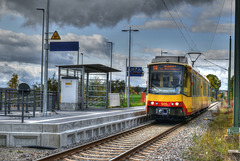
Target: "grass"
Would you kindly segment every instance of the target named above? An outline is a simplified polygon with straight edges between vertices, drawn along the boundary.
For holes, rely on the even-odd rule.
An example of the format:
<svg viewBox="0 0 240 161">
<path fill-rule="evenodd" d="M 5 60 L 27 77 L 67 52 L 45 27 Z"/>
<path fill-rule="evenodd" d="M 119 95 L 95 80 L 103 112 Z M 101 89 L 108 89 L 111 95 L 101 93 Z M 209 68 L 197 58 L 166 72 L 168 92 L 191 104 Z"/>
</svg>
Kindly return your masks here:
<svg viewBox="0 0 240 161">
<path fill-rule="evenodd" d="M 130 97 L 130 107 L 139 106 L 144 106 L 145 104 L 146 103 L 142 103 L 141 100 L 141 95 L 130 95 L 129 99 Z M 121 95 L 121 102 L 120 103 L 122 107 L 127 107 L 127 98 L 125 101 L 125 96 L 123 95 Z"/>
<path fill-rule="evenodd" d="M 193 142 L 194 142 L 193 146 L 188 149 L 184 154 L 183 158 L 187 159 L 188 160 L 195 161 L 193 160 L 212 161 L 216 160 L 219 161 L 232 160 L 230 156 L 228 154 L 228 150 L 237 150 L 239 147 L 239 135 L 227 136 L 227 129 L 232 126 L 233 115 L 232 114 L 232 109 L 225 110 L 227 109 L 227 106 L 225 102 L 222 107 L 218 110 L 218 112 L 211 123 L 210 124 L 210 129 L 206 131 L 204 135 L 203 136 L 199 136 L 195 134 L 193 138 Z"/>
</svg>

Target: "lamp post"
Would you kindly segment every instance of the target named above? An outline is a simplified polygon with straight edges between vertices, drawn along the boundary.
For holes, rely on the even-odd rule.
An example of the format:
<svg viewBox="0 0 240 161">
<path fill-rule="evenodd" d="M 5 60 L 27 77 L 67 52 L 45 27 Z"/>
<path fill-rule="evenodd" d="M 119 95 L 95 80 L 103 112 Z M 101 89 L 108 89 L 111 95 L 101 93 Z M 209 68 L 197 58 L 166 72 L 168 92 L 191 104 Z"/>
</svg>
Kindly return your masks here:
<svg viewBox="0 0 240 161">
<path fill-rule="evenodd" d="M 44 50 L 43 52 L 44 48 L 44 30 L 45 16 L 45 9 L 39 8 L 35 9 L 38 10 L 39 10 L 43 12 L 43 16 L 42 29 L 42 48 L 41 63 L 41 92 L 43 92 L 43 62 Z M 41 106 L 42 108 L 42 104 L 41 102 Z M 41 96 L 42 98 L 42 95 Z"/>
<path fill-rule="evenodd" d="M 48 37 L 49 33 L 49 8 L 50 2 L 51 1 L 47 0 L 47 4 L 46 17 L 46 28 L 45 45 L 45 62 L 44 67 L 45 65 L 44 72 L 44 89 L 43 96 L 44 94 L 43 101 L 43 116 L 47 116 L 47 111 L 48 101 L 47 96 L 48 98 L 48 83 L 47 85 L 48 78 L 48 54 L 49 46 L 48 42 L 50 41 L 48 41 L 49 35 Z"/>
<path fill-rule="evenodd" d="M 136 32 L 140 30 L 134 29 L 133 30 L 130 26 L 128 30 L 121 30 L 124 32 L 129 32 L 129 57 L 128 72 L 128 104 L 127 102 L 129 108 L 130 106 L 130 98 L 129 100 L 130 94 L 130 70 L 131 64 L 130 66 L 131 56 L 131 32 L 134 31 Z"/>
<path fill-rule="evenodd" d="M 110 53 L 110 66 L 112 69 L 112 49 L 113 43 L 111 42 L 107 42 L 110 43 L 111 48 Z M 110 94 L 111 92 L 111 86 L 112 76 L 112 72 L 110 72 Z"/>
<path fill-rule="evenodd" d="M 82 57 L 82 66 L 83 64 L 83 53 L 81 53 Z"/>
</svg>

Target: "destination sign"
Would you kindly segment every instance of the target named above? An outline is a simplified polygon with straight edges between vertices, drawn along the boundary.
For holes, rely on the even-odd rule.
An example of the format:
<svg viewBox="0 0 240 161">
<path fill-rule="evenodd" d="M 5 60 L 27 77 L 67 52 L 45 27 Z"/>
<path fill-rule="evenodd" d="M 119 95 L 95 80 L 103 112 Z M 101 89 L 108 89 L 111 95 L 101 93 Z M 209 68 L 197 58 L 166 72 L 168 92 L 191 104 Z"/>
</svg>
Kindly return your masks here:
<svg viewBox="0 0 240 161">
<path fill-rule="evenodd" d="M 152 68 L 153 71 L 181 71 L 182 70 L 182 66 L 170 64 L 166 64 L 168 65 L 153 65 Z"/>
</svg>

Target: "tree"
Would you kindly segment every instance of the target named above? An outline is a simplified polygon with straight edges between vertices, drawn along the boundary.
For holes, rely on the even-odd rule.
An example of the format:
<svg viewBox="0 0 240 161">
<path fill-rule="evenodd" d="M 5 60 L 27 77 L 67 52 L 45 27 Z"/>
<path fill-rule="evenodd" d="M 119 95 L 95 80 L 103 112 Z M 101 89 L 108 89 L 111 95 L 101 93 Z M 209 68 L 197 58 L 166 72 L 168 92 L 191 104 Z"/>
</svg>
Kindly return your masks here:
<svg viewBox="0 0 240 161">
<path fill-rule="evenodd" d="M 55 77 L 55 73 L 54 73 L 52 78 L 49 78 L 48 81 L 48 91 L 58 91 L 58 82 Z"/>
<path fill-rule="evenodd" d="M 9 88 L 17 89 L 17 88 L 19 84 L 18 75 L 17 74 L 13 74 L 11 79 L 10 80 L 7 84 Z"/>
<path fill-rule="evenodd" d="M 219 89 L 221 86 L 221 80 L 219 80 L 217 76 L 212 74 L 209 74 L 205 77 L 207 77 L 210 83 L 211 87 L 211 90 L 212 88 L 215 92 L 215 99 L 217 99 L 217 94 L 219 90 Z"/>
<path fill-rule="evenodd" d="M 41 90 L 41 84 L 37 82 L 36 83 L 31 86 L 33 86 L 33 90 Z"/>
<path fill-rule="evenodd" d="M 58 91 L 58 82 L 55 77 L 55 73 L 53 76 L 53 77 L 48 79 L 48 91 Z M 32 85 L 34 90 L 41 90 L 41 84 L 37 82 L 36 83 Z"/>
<path fill-rule="evenodd" d="M 141 91 L 141 89 L 138 84 L 135 88 L 135 90 L 137 93 L 138 95 Z"/>
<path fill-rule="evenodd" d="M 114 93 L 119 93 L 125 91 L 125 81 L 123 80 L 119 81 L 121 80 L 119 79 L 116 80 L 111 82 L 111 86 L 113 94 Z"/>
</svg>

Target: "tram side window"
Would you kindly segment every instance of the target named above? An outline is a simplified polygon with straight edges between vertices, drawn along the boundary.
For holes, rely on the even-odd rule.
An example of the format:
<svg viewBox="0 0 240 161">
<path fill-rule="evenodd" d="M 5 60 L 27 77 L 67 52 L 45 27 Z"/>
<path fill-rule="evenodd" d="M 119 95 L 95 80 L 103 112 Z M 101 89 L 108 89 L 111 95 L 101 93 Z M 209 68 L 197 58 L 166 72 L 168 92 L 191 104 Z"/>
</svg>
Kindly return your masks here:
<svg viewBox="0 0 240 161">
<path fill-rule="evenodd" d="M 208 97 L 210 97 L 210 85 L 208 85 Z"/>
<path fill-rule="evenodd" d="M 206 97 L 207 95 L 207 90 L 206 87 L 207 89 L 206 83 L 207 82 L 203 81 L 203 96 Z"/>
<path fill-rule="evenodd" d="M 192 80 L 193 78 L 193 95 L 195 98 L 196 94 L 196 78 L 194 74 L 191 76 L 193 76 Z"/>
<path fill-rule="evenodd" d="M 191 96 L 191 75 L 187 70 L 185 67 L 184 77 L 183 92 L 183 94 L 187 96 Z"/>
<path fill-rule="evenodd" d="M 196 83 L 197 81 L 196 85 L 198 85 L 196 87 L 197 91 L 196 96 L 200 96 L 200 92 L 199 88 L 200 84 L 199 79 L 200 78 L 196 77 Z"/>
</svg>

